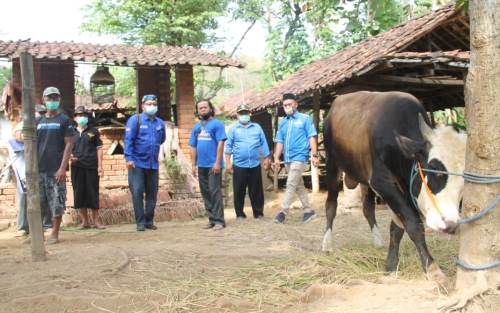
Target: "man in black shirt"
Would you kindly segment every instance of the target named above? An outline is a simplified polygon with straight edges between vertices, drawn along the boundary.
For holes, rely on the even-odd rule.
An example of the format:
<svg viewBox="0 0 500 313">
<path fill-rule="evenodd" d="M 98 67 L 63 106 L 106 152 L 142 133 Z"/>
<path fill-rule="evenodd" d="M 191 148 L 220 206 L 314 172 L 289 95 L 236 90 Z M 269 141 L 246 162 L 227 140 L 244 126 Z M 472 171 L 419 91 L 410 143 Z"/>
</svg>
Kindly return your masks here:
<svg viewBox="0 0 500 313">
<path fill-rule="evenodd" d="M 74 119 L 77 125 L 76 129 L 77 133 L 75 140 L 71 157 L 71 175 L 74 197 L 74 208 L 79 211 L 82 222 L 80 229 L 87 229 L 91 227 L 89 222 L 87 209 L 92 210 L 93 227 L 99 229 L 106 228 L 99 223 L 98 208 L 99 210 L 99 176 L 103 174 L 102 165 L 102 143 L 99 132 L 95 127 L 88 127 L 89 115 L 83 106 L 79 106 L 75 111 Z"/>
<path fill-rule="evenodd" d="M 46 115 L 41 117 L 37 124 L 37 144 L 39 175 L 40 198 L 42 214 L 46 214 L 49 209 L 52 213 L 52 233 L 46 244 L 56 244 L 59 240 L 59 228 L 65 208 L 66 196 L 66 172 L 72 148 L 74 135 L 74 128 L 70 119 L 64 114 L 58 111 L 61 99 L 61 95 L 58 89 L 54 87 L 47 87 L 43 93 L 43 99 L 47 110 Z"/>
</svg>

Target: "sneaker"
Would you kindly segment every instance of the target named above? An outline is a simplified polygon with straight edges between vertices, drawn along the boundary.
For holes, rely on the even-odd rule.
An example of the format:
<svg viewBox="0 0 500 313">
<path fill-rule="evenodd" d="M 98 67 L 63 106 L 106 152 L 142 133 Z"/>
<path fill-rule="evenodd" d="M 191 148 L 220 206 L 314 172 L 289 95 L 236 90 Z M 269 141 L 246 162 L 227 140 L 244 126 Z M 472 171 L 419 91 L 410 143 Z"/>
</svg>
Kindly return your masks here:
<svg viewBox="0 0 500 313">
<path fill-rule="evenodd" d="M 153 230 L 157 230 L 157 226 L 153 225 L 149 225 L 144 227 L 147 229 Z"/>
<path fill-rule="evenodd" d="M 139 225 L 141 226 L 137 226 L 136 230 L 139 231 L 145 231 L 145 226 Z"/>
<path fill-rule="evenodd" d="M 237 220 L 245 220 L 246 218 L 246 216 L 237 216 Z"/>
<path fill-rule="evenodd" d="M 316 215 L 314 211 L 313 209 L 313 211 L 304 213 L 303 218 L 303 223 L 306 223 L 310 221 L 316 217 Z"/>
<path fill-rule="evenodd" d="M 202 228 L 205 229 L 210 229 L 214 227 L 216 225 L 212 223 L 209 223 L 207 224 Z"/>
<path fill-rule="evenodd" d="M 215 231 L 222 230 L 224 227 L 224 225 L 220 224 L 216 224 L 213 226 L 213 230 Z"/>
<path fill-rule="evenodd" d="M 283 212 L 279 212 L 276 216 L 274 222 L 275 220 L 275 223 L 279 224 L 283 224 L 285 220 L 286 216 Z"/>
<path fill-rule="evenodd" d="M 258 215 L 260 216 L 256 216 L 255 219 L 259 220 L 263 220 L 264 218 L 264 216 L 262 215 Z"/>
</svg>

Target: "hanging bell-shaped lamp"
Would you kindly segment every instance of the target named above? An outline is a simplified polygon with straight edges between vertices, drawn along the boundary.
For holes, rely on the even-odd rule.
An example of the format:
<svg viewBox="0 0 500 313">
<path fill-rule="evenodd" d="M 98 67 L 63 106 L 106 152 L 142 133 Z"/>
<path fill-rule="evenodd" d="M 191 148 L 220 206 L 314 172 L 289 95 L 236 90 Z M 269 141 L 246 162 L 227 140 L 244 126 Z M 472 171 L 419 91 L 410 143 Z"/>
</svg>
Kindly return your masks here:
<svg viewBox="0 0 500 313">
<path fill-rule="evenodd" d="M 90 86 L 92 98 L 92 102 L 98 104 L 107 103 L 111 103 L 114 101 L 115 89 L 115 80 L 109 71 L 108 67 L 102 65 L 97 67 L 96 72 L 91 76 L 90 81 Z"/>
</svg>

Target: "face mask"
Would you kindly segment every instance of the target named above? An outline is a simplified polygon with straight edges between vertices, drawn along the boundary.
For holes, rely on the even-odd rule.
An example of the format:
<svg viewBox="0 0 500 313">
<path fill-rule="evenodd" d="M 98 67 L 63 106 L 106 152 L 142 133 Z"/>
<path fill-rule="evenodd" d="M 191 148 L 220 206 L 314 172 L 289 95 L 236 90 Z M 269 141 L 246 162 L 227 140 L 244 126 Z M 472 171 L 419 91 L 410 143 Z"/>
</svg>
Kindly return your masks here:
<svg viewBox="0 0 500 313">
<path fill-rule="evenodd" d="M 296 110 L 292 107 L 285 107 L 284 110 L 287 115 L 292 115 L 295 111 Z"/>
<path fill-rule="evenodd" d="M 158 110 L 158 107 L 155 105 L 147 105 L 149 106 L 145 106 L 145 110 L 146 114 L 150 115 L 151 116 L 156 114 Z"/>
<path fill-rule="evenodd" d="M 60 102 L 58 101 L 47 101 L 46 100 L 45 105 L 48 110 L 57 110 L 59 108 Z"/>
<path fill-rule="evenodd" d="M 78 125 L 82 126 L 86 126 L 88 123 L 88 117 L 84 116 L 78 116 L 77 118 L 76 116 L 76 121 Z"/>
<path fill-rule="evenodd" d="M 211 112 L 201 115 L 199 115 L 199 119 L 202 120 L 207 120 L 212 116 Z"/>
<path fill-rule="evenodd" d="M 239 120 L 242 124 L 246 124 L 250 122 L 250 115 L 241 115 L 239 116 Z"/>
</svg>

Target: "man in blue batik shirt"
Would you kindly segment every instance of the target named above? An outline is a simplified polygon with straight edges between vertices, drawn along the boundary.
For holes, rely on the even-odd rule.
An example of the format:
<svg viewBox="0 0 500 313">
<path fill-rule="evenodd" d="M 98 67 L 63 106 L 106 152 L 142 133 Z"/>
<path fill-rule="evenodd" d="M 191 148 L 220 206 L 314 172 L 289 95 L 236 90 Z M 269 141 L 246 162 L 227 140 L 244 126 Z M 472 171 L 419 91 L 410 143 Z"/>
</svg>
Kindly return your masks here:
<svg viewBox="0 0 500 313">
<path fill-rule="evenodd" d="M 154 95 L 145 95 L 142 99 L 142 113 L 133 116 L 129 118 L 126 125 L 125 140 L 125 149 L 124 153 L 128 170 L 128 178 L 129 186 L 132 196 L 135 217 L 137 226 L 137 231 L 143 231 L 146 229 L 157 229 L 153 222 L 154 214 L 157 198 L 159 174 L 158 172 L 159 166 L 158 158 L 161 144 L 165 141 L 166 137 L 164 121 L 156 116 L 158 108 L 157 103 L 157 97 Z"/>
<path fill-rule="evenodd" d="M 210 222 L 203 228 L 208 229 L 221 230 L 225 227 L 224 212 L 221 189 L 222 181 L 221 170 L 223 167 L 223 157 L 224 143 L 226 136 L 224 124 L 220 121 L 214 118 L 214 109 L 212 103 L 208 100 L 202 100 L 196 104 L 196 111 L 200 121 L 193 127 L 189 143 L 191 147 L 191 158 L 193 175 L 198 177 L 200 189 L 208 216 Z"/>
<path fill-rule="evenodd" d="M 303 222 L 306 223 L 315 217 L 315 213 L 310 206 L 307 192 L 304 186 L 302 175 L 307 166 L 309 158 L 309 154 L 311 154 L 313 166 L 319 166 L 319 161 L 317 151 L 317 132 L 310 117 L 297 111 L 298 104 L 296 96 L 290 92 L 283 95 L 283 108 L 286 114 L 279 124 L 275 140 L 276 144 L 275 153 L 275 167 L 279 167 L 280 157 L 284 151 L 284 162 L 288 173 L 287 180 L 286 190 L 282 204 L 282 208 L 275 218 L 276 223 L 284 223 L 286 216 L 293 201 L 294 194 L 297 193 L 304 209 Z"/>
<path fill-rule="evenodd" d="M 260 161 L 261 163 L 261 157 L 265 157 L 263 165 L 266 170 L 269 165 L 269 158 L 270 154 L 267 142 L 263 131 L 259 124 L 250 122 L 250 111 L 248 106 L 242 104 L 237 108 L 238 122 L 233 125 L 228 132 L 225 147 L 225 151 L 227 171 L 233 173 L 233 195 L 235 212 L 238 219 L 244 219 L 246 216 L 243 210 L 244 206 L 244 202 L 247 186 L 254 218 L 258 219 L 263 217 L 264 197 Z M 231 163 L 231 155 L 233 159 Z"/>
</svg>

